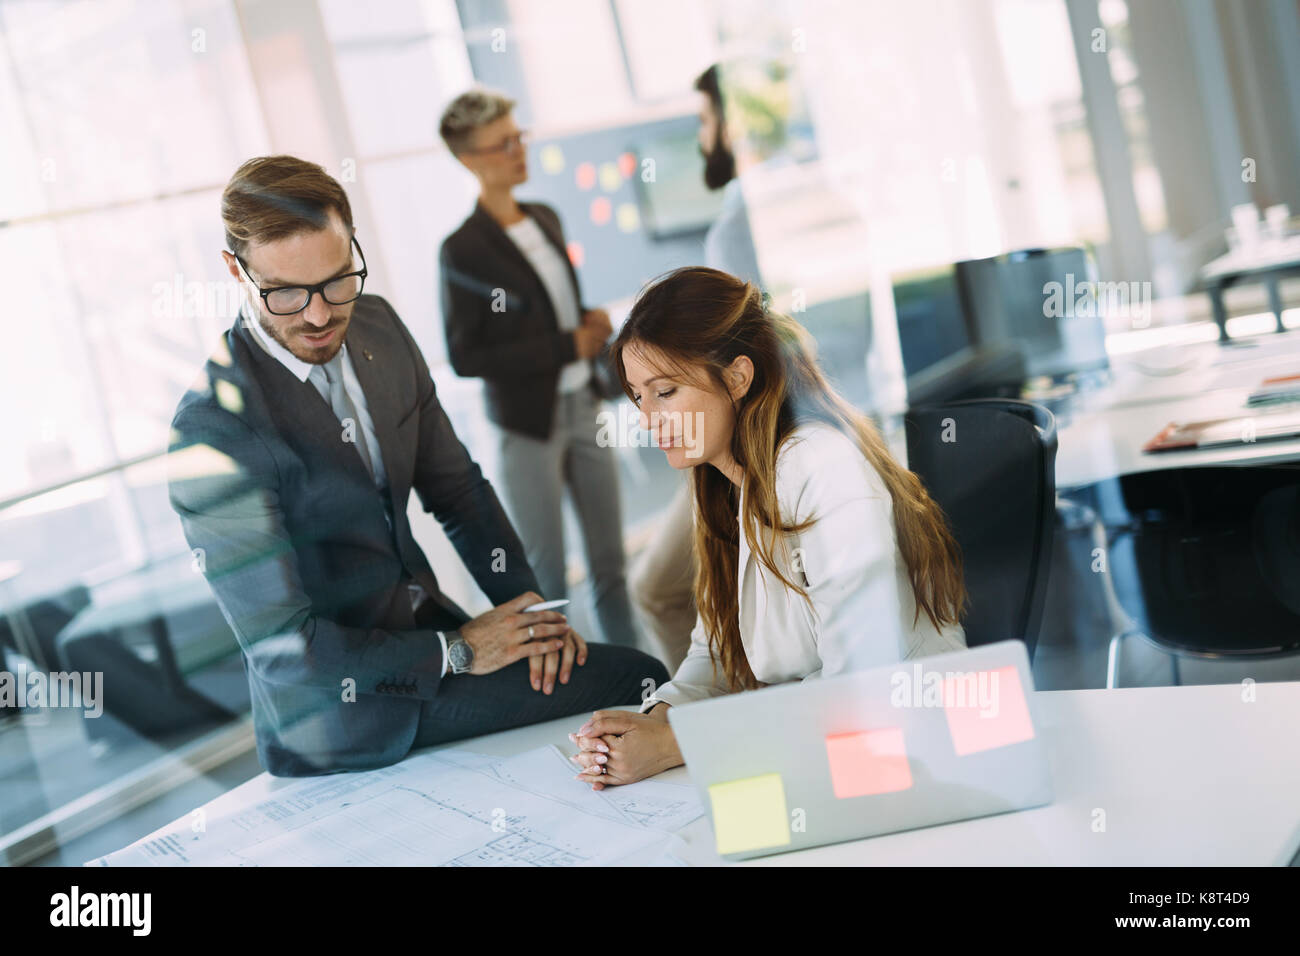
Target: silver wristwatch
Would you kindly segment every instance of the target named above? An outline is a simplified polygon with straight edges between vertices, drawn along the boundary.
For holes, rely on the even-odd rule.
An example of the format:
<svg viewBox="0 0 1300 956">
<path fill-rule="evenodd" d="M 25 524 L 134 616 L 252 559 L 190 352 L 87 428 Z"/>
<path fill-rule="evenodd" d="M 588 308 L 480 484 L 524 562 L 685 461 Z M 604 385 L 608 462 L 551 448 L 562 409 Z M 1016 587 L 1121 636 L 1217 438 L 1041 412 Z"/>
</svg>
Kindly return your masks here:
<svg viewBox="0 0 1300 956">
<path fill-rule="evenodd" d="M 443 632 L 447 643 L 447 650 L 449 669 L 450 674 L 464 674 L 469 672 L 472 667 L 474 659 L 474 650 L 460 635 L 458 631 Z"/>
</svg>

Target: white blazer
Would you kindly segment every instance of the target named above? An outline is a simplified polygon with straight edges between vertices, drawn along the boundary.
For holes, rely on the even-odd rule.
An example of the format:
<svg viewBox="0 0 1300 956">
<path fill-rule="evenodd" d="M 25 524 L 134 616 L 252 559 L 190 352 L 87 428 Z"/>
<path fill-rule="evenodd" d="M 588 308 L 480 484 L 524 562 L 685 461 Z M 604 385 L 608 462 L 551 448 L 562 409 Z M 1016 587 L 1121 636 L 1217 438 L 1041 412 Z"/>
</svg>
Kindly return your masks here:
<svg viewBox="0 0 1300 956">
<path fill-rule="evenodd" d="M 788 578 L 806 587 L 815 615 L 801 595 L 789 589 L 751 553 L 742 528 L 739 549 L 739 627 L 746 656 L 757 680 L 767 685 L 806 680 L 966 648 L 964 630 L 958 623 L 936 630 L 923 611 L 914 625 L 915 598 L 897 542 L 891 497 L 881 477 L 850 438 L 832 426 L 815 423 L 798 427 L 778 454 L 776 488 L 781 513 L 789 525 L 814 517 L 816 521 L 802 533 L 784 535 L 789 547 L 773 556 Z M 642 704 L 642 712 L 662 701 L 673 705 L 729 693 L 720 666 L 715 673 L 702 621 L 698 615 L 689 650 L 673 679 Z M 741 488 L 742 514 L 745 490 Z"/>
</svg>

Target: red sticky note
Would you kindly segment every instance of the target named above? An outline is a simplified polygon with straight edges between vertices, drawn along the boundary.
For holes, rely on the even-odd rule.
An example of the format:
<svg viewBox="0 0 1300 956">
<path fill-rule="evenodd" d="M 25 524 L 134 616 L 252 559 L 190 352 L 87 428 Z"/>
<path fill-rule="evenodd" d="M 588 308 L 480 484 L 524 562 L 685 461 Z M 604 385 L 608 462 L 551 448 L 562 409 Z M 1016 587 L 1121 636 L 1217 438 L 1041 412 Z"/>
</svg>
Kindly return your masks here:
<svg viewBox="0 0 1300 956">
<path fill-rule="evenodd" d="M 905 790 L 911 787 L 913 782 L 906 754 L 902 729 L 897 727 L 885 728 L 827 736 L 825 740 L 834 793 L 839 799 Z"/>
<path fill-rule="evenodd" d="M 967 755 L 1032 739 L 1035 735 L 1018 669 L 1013 665 L 994 670 L 974 672 L 965 675 L 944 677 L 943 704 L 956 755 Z"/>
</svg>

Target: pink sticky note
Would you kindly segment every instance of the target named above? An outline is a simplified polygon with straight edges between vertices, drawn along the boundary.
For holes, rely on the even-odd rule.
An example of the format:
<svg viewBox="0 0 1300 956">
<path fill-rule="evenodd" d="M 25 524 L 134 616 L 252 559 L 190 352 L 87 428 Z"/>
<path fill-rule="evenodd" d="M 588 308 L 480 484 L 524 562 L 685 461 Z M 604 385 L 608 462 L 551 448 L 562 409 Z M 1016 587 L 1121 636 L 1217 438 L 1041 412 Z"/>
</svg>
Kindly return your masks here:
<svg viewBox="0 0 1300 956">
<path fill-rule="evenodd" d="M 890 727 L 828 736 L 825 740 L 834 793 L 839 799 L 905 790 L 911 787 L 913 781 L 905 750 L 902 728 Z"/>
<path fill-rule="evenodd" d="M 960 676 L 945 677 L 942 702 L 956 755 L 967 755 L 1032 739 L 1035 735 L 1018 669 L 1013 665 L 994 670 L 975 672 Z"/>
</svg>

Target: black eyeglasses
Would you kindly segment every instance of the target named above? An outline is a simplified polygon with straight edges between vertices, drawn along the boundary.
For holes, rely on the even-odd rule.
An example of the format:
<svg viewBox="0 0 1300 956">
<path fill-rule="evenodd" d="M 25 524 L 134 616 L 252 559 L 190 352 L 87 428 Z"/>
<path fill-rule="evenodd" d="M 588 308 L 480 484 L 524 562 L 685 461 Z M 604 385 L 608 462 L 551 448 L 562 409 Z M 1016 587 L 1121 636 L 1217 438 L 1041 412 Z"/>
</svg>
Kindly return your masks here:
<svg viewBox="0 0 1300 956">
<path fill-rule="evenodd" d="M 291 315 L 302 311 L 308 307 L 313 295 L 319 293 L 326 302 L 332 305 L 343 305 L 356 300 L 362 293 L 365 278 L 368 274 L 363 253 L 358 241 L 353 237 L 350 243 L 356 247 L 362 266 L 360 270 L 335 277 L 311 286 L 291 286 L 262 289 L 250 274 L 246 264 L 238 254 L 232 253 L 243 269 L 246 276 L 258 290 L 269 313 L 277 315 Z"/>
</svg>

